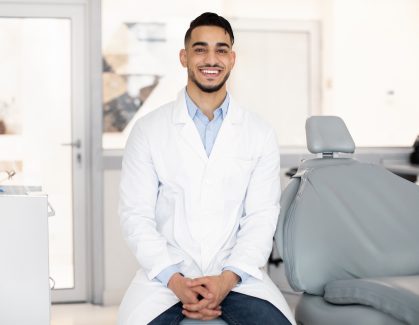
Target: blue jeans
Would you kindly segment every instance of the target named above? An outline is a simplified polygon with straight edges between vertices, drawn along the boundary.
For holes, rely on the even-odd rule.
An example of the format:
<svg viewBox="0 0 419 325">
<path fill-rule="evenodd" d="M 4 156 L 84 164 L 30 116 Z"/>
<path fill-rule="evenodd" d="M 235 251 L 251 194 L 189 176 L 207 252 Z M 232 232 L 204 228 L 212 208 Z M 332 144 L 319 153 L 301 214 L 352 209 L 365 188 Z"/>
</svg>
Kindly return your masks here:
<svg viewBox="0 0 419 325">
<path fill-rule="evenodd" d="M 220 317 L 227 323 L 231 325 L 259 325 L 263 324 L 276 325 L 291 325 L 287 318 L 277 308 L 267 301 L 254 297 L 235 292 L 230 292 L 221 304 L 222 315 Z M 182 313 L 182 303 L 179 302 L 161 314 L 149 323 L 149 325 L 178 325 L 185 316 Z"/>
</svg>

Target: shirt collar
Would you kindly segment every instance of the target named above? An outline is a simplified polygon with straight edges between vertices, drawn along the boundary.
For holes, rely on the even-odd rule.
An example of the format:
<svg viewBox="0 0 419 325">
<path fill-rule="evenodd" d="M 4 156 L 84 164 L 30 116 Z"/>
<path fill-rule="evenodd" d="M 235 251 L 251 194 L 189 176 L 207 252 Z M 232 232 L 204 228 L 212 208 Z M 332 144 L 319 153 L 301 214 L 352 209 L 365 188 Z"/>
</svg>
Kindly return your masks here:
<svg viewBox="0 0 419 325">
<path fill-rule="evenodd" d="M 190 97 L 185 88 L 185 96 L 186 104 L 188 111 L 189 115 L 193 120 L 198 110 L 200 110 L 199 108 L 193 101 Z M 221 109 L 221 110 L 223 118 L 224 120 L 226 116 L 228 111 L 230 99 L 228 92 L 222 104 L 216 109 Z"/>
</svg>

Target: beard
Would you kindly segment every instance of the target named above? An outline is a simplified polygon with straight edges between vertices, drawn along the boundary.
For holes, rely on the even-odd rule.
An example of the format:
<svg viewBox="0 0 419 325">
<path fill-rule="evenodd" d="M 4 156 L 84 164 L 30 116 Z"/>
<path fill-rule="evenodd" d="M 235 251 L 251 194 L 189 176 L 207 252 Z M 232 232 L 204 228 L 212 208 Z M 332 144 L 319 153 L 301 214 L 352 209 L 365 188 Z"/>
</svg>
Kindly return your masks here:
<svg viewBox="0 0 419 325">
<path fill-rule="evenodd" d="M 211 93 L 216 92 L 222 88 L 228 79 L 230 75 L 230 72 L 228 72 L 224 78 L 219 84 L 212 86 L 206 86 L 199 82 L 195 76 L 194 71 L 193 73 L 192 69 L 188 68 L 188 75 L 191 81 L 202 91 L 207 93 Z"/>
</svg>

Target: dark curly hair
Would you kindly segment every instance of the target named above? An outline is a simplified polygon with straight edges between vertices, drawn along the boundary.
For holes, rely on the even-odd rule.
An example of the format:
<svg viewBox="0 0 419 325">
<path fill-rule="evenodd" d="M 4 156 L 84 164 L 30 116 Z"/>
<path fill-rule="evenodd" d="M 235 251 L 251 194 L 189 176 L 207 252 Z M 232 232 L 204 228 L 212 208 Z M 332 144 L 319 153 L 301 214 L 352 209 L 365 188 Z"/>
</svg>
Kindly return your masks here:
<svg viewBox="0 0 419 325">
<path fill-rule="evenodd" d="M 209 12 L 205 12 L 193 20 L 190 24 L 190 26 L 185 35 L 184 41 L 185 47 L 191 36 L 192 30 L 200 26 L 215 26 L 223 28 L 225 32 L 229 34 L 232 46 L 234 43 L 234 36 L 232 28 L 229 22 L 224 18 L 214 13 Z"/>
</svg>

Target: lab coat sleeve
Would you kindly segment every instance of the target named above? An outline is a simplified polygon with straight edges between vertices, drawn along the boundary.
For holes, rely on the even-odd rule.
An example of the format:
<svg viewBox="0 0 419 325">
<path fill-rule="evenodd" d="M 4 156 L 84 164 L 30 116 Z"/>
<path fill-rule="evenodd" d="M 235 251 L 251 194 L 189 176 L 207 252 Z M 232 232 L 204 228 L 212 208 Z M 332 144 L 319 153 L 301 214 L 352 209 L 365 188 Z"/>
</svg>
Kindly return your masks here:
<svg viewBox="0 0 419 325">
<path fill-rule="evenodd" d="M 247 190 L 244 202 L 244 214 L 241 218 L 236 243 L 229 257 L 224 265 L 234 267 L 239 269 L 258 279 L 262 279 L 262 273 L 260 269 L 265 265 L 272 249 L 273 239 L 274 234 L 280 209 L 279 203 L 280 195 L 280 158 L 279 149 L 276 138 L 275 132 L 272 130 L 267 137 L 263 150 L 252 173 Z"/>
<path fill-rule="evenodd" d="M 149 143 L 144 132 L 141 130 L 141 124 L 137 122 L 132 131 L 128 139 L 123 158 L 120 188 L 120 196 L 119 211 L 120 219 L 123 235 L 138 261 L 140 265 L 145 271 L 150 280 L 156 277 L 161 271 L 170 266 L 181 262 L 181 259 L 170 256 L 167 246 L 167 240 L 157 231 L 155 217 L 155 210 L 158 192 L 159 180 L 151 156 Z"/>
</svg>

